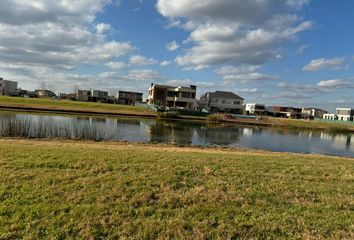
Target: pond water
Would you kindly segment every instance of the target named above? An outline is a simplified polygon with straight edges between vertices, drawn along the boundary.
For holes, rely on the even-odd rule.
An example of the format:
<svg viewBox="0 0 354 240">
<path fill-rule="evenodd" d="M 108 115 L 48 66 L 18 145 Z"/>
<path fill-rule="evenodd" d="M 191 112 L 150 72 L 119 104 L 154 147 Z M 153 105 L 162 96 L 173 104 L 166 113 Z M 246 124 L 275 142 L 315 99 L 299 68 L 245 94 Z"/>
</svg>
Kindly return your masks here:
<svg viewBox="0 0 354 240">
<path fill-rule="evenodd" d="M 317 153 L 330 155 L 354 157 L 354 134 L 331 134 L 327 132 L 273 128 L 246 127 L 244 126 L 224 124 L 210 125 L 201 123 L 174 121 L 158 121 L 150 119 L 134 119 L 67 116 L 17 113 L 15 112 L 0 112 L 0 137 L 12 136 L 27 137 L 87 139 L 156 143 L 172 143 L 180 145 L 211 146 L 224 146 L 267 150 L 281 152 L 312 153 Z"/>
</svg>

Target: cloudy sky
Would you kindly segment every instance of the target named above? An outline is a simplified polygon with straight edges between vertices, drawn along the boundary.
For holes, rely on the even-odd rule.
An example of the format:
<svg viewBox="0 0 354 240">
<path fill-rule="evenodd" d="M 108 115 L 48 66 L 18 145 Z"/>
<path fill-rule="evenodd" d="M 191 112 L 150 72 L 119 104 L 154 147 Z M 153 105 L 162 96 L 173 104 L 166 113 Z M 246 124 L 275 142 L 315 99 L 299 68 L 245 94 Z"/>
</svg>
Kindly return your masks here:
<svg viewBox="0 0 354 240">
<path fill-rule="evenodd" d="M 197 84 L 199 94 L 207 91 L 224 90 L 233 91 L 245 98 L 247 102 L 322 107 L 331 110 L 338 106 L 354 106 L 354 33 L 352 12 L 354 8 L 354 1 L 350 0 L 334 1 L 304 0 L 103 0 L 0 0 L 0 78 L 19 81 L 20 88 L 32 90 L 39 87 L 43 81 L 50 88 L 60 92 L 69 92 L 76 88 L 96 88 L 111 91 L 122 89 L 144 92 L 145 97 L 150 82 L 181 85 Z"/>
</svg>

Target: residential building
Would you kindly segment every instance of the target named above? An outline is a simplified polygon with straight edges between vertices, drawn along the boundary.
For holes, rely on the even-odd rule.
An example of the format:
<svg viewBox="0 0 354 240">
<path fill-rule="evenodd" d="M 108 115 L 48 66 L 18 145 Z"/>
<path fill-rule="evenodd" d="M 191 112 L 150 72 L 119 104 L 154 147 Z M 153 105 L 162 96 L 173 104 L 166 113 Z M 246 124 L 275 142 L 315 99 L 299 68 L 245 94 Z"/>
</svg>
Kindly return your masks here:
<svg viewBox="0 0 354 240">
<path fill-rule="evenodd" d="M 51 98 L 56 96 L 56 95 L 53 91 L 49 90 L 35 90 L 35 94 L 39 97 L 46 97 Z"/>
<path fill-rule="evenodd" d="M 292 118 L 298 119 L 302 118 L 302 108 L 291 107 L 281 106 L 270 106 L 267 111 L 268 111 L 269 114 L 275 117 Z"/>
<path fill-rule="evenodd" d="M 171 108 L 192 109 L 197 109 L 196 92 L 196 86 L 192 85 L 188 87 L 184 86 L 173 86 L 154 84 L 152 83 L 149 89 L 148 103 L 157 106 L 165 108 Z"/>
<path fill-rule="evenodd" d="M 338 120 L 338 116 L 336 114 L 326 113 L 328 114 L 324 114 L 323 117 L 324 120 Z"/>
<path fill-rule="evenodd" d="M 78 90 L 77 89 L 76 98 L 78 101 L 82 101 L 86 102 L 89 101 L 89 98 L 91 94 L 91 90 Z"/>
<path fill-rule="evenodd" d="M 338 118 L 338 120 L 343 121 L 352 121 L 350 122 L 354 121 L 354 109 L 350 108 L 337 108 L 336 110 L 336 114 Z"/>
<path fill-rule="evenodd" d="M 261 115 L 265 114 L 266 110 L 266 106 L 264 104 L 248 103 L 245 108 L 246 114 L 251 115 Z"/>
<path fill-rule="evenodd" d="M 327 111 L 322 109 L 314 108 L 303 108 L 302 111 L 303 117 L 308 118 L 323 118 L 324 114 L 326 114 L 329 112 Z"/>
<path fill-rule="evenodd" d="M 215 113 L 220 112 L 224 113 L 243 114 L 244 112 L 245 107 L 243 104 L 244 99 L 241 97 L 231 92 L 221 91 L 217 91 L 213 92 L 208 92 L 204 94 L 200 97 L 199 105 L 199 109 L 210 113 Z"/>
<path fill-rule="evenodd" d="M 18 83 L 13 81 L 6 80 L 2 78 L 0 78 L 0 96 L 17 96 L 18 94 Z"/>
<path fill-rule="evenodd" d="M 135 105 L 137 103 L 141 103 L 143 100 L 143 93 L 132 92 L 124 91 L 119 91 L 118 93 L 117 100 L 119 104 L 131 105 Z"/>
<path fill-rule="evenodd" d="M 96 102 L 107 102 L 108 98 L 108 93 L 107 91 L 95 90 L 91 90 L 91 94 L 89 98 L 89 101 Z"/>
<path fill-rule="evenodd" d="M 90 89 L 92 90 L 78 90 L 76 94 L 76 99 L 79 101 L 100 102 L 107 102 L 108 98 L 108 92 L 106 91 L 94 90 Z"/>
</svg>

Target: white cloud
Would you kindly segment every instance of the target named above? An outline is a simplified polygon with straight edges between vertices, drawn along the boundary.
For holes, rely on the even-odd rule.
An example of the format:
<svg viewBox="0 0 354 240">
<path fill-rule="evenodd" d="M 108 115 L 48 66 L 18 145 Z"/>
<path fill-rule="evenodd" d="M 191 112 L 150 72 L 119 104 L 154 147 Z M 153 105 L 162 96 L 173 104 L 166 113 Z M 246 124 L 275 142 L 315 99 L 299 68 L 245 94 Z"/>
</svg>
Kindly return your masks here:
<svg viewBox="0 0 354 240">
<path fill-rule="evenodd" d="M 313 98 L 313 95 L 309 94 L 307 94 L 296 92 L 282 92 L 280 93 L 274 96 L 276 97 L 274 98 L 294 99 L 309 99 Z"/>
<path fill-rule="evenodd" d="M 259 71 L 260 66 L 241 65 L 241 66 L 234 67 L 236 66 L 226 66 L 222 67 L 216 71 L 222 78 L 225 83 L 240 82 L 245 83 L 247 82 L 260 81 L 275 80 L 279 78 L 275 75 L 271 75 L 257 72 Z"/>
<path fill-rule="evenodd" d="M 104 64 L 111 69 L 115 70 L 119 70 L 124 69 L 128 67 L 128 64 L 120 61 L 119 62 L 115 62 L 111 61 L 111 62 Z"/>
<path fill-rule="evenodd" d="M 130 65 L 149 65 L 156 64 L 157 62 L 157 61 L 151 58 L 147 58 L 143 56 L 138 55 L 134 55 L 130 57 L 129 62 Z"/>
<path fill-rule="evenodd" d="M 234 20 L 236 15 L 239 22 L 250 24 L 254 24 L 263 22 L 269 19 L 269 16 L 272 16 L 280 12 L 295 8 L 299 9 L 305 5 L 308 4 L 309 0 L 296 1 L 292 0 L 278 1 L 280 0 L 266 0 L 258 1 L 250 0 L 246 1 L 242 0 L 217 0 L 219 1 L 211 0 L 158 0 L 157 4 L 157 8 L 162 15 L 166 17 L 175 18 L 182 17 L 194 19 L 194 18 L 201 19 L 209 19 L 211 18 L 219 20 Z"/>
<path fill-rule="evenodd" d="M 157 72 L 153 70 L 147 69 L 149 70 L 133 70 L 129 71 L 128 78 L 129 79 L 140 81 L 158 81 L 164 78 Z"/>
<path fill-rule="evenodd" d="M 307 65 L 303 67 L 303 71 L 317 71 L 325 69 L 329 69 L 334 70 L 342 69 L 344 64 L 345 59 L 343 58 L 335 58 L 329 59 L 322 58 L 318 59 L 315 59 L 310 61 Z"/>
<path fill-rule="evenodd" d="M 276 87 L 283 89 L 286 89 L 287 91 L 298 92 L 307 92 L 312 93 L 321 91 L 321 89 L 316 86 L 307 84 L 307 85 L 291 83 L 281 82 L 277 84 L 276 83 Z"/>
<path fill-rule="evenodd" d="M 260 67 L 261 66 L 252 66 L 246 65 L 242 65 L 240 66 L 236 66 L 238 67 L 232 66 L 224 66 L 219 69 L 216 71 L 219 75 L 223 75 L 223 76 L 227 75 L 236 74 L 244 73 L 257 71 Z"/>
<path fill-rule="evenodd" d="M 180 47 L 176 42 L 177 41 L 173 41 L 169 43 L 166 45 L 167 50 L 171 51 L 175 51 L 176 50 Z"/>
<path fill-rule="evenodd" d="M 71 70 L 78 68 L 82 64 L 94 65 L 97 64 L 105 64 L 112 61 L 137 49 L 128 42 L 122 42 L 107 40 L 105 33 L 110 29 L 110 25 L 101 23 L 95 24 L 95 16 L 102 11 L 106 5 L 112 2 L 109 0 L 79 0 L 75 1 L 57 0 L 38 0 L 34 1 L 12 0 L 4 0 L 0 3 L 5 7 L 0 8 L 0 61 L 2 65 L 2 70 L 16 79 L 20 78 L 25 79 L 31 78 L 38 82 L 43 80 L 50 81 L 58 81 L 58 85 L 62 86 L 61 82 L 64 81 L 61 77 L 56 77 L 56 72 Z M 82 78 L 85 82 L 89 78 Z M 22 74 L 26 71 L 26 75 Z"/>
<path fill-rule="evenodd" d="M 276 80 L 278 76 L 263 74 L 255 72 L 253 73 L 247 73 L 235 75 L 228 75 L 223 77 L 223 80 L 226 82 L 232 82 L 239 81 L 244 83 L 248 82 L 257 81 Z"/>
<path fill-rule="evenodd" d="M 258 0 L 221 0 L 217 1 L 211 0 L 158 0 L 157 4 L 157 8 L 160 13 L 169 19 L 173 19 L 174 25 L 191 31 L 190 37 L 185 41 L 193 45 L 183 55 L 179 55 L 176 59 L 177 63 L 189 69 L 198 69 L 212 65 L 228 63 L 233 65 L 240 64 L 251 64 L 260 65 L 271 59 L 275 59 L 279 56 L 278 47 L 287 41 L 295 39 L 298 33 L 312 28 L 314 23 L 307 21 L 303 21 L 295 15 L 296 11 L 308 4 L 307 0 L 300 1 Z"/>
<path fill-rule="evenodd" d="M 170 65 L 171 63 L 171 61 L 162 61 L 160 64 L 160 66 L 165 67 Z"/>
<path fill-rule="evenodd" d="M 111 25 L 110 24 L 100 23 L 96 25 L 96 32 L 99 34 L 103 34 L 110 30 L 111 29 Z"/>
<path fill-rule="evenodd" d="M 187 86 L 192 84 L 192 81 L 189 79 L 172 79 L 174 80 L 169 80 L 165 82 L 165 84 L 175 86 Z"/>
<path fill-rule="evenodd" d="M 300 46 L 296 51 L 295 54 L 299 55 L 303 53 L 310 45 L 304 45 Z"/>
<path fill-rule="evenodd" d="M 254 88 L 245 88 L 243 89 L 236 89 L 235 91 L 236 93 L 251 94 L 258 94 L 262 92 L 263 91 L 258 90 L 260 89 Z"/>
<path fill-rule="evenodd" d="M 354 84 L 351 83 L 340 79 L 333 79 L 329 80 L 323 80 L 317 83 L 317 86 L 325 88 L 341 88 L 348 87 L 353 88 L 354 86 Z"/>
</svg>

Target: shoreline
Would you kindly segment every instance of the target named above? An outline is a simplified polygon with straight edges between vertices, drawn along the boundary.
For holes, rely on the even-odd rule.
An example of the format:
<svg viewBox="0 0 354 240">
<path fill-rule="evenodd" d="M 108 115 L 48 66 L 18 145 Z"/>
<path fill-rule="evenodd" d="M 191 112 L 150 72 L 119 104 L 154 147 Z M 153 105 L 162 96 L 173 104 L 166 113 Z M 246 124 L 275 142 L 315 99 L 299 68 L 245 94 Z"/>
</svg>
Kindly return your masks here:
<svg viewBox="0 0 354 240">
<path fill-rule="evenodd" d="M 123 108 L 128 106 L 109 106 L 112 107 L 117 107 L 117 109 L 109 109 L 104 110 L 105 105 L 102 105 L 103 110 L 102 111 L 98 105 L 93 105 L 87 104 L 91 108 L 87 109 L 81 106 L 82 102 L 70 102 L 71 106 L 61 106 L 61 101 L 57 102 L 53 100 L 45 100 L 58 105 L 51 106 L 43 104 L 39 107 L 34 104 L 18 103 L 11 104 L 2 103 L 0 97 L 0 111 L 11 111 L 16 112 L 58 114 L 73 115 L 79 115 L 111 117 L 143 118 L 152 119 L 160 119 L 157 113 L 147 111 L 141 111 L 133 108 L 125 109 Z M 280 118 L 264 117 L 260 120 L 242 119 L 229 119 L 231 120 L 222 119 L 215 122 L 209 122 L 207 117 L 201 117 L 180 115 L 176 118 L 164 118 L 160 120 L 177 121 L 189 121 L 214 124 L 232 124 L 248 126 L 262 127 L 275 128 L 311 130 L 332 132 L 345 133 L 354 133 L 354 124 L 338 123 L 314 121 L 305 120 L 285 119 Z"/>
<path fill-rule="evenodd" d="M 56 146 L 58 145 L 69 146 L 73 145 L 80 146 L 94 147 L 106 149 L 135 148 L 141 148 L 147 150 L 155 149 L 159 150 L 163 150 L 169 152 L 184 152 L 188 151 L 192 152 L 209 153 L 232 153 L 244 155 L 251 155 L 278 156 L 292 156 L 315 157 L 323 157 L 343 159 L 354 160 L 354 157 L 348 156 L 341 156 L 325 154 L 315 153 L 282 152 L 260 149 L 244 148 L 240 147 L 206 146 L 183 145 L 179 145 L 171 143 L 152 143 L 140 142 L 118 141 L 100 141 L 64 139 L 56 139 L 40 138 L 38 139 L 34 138 L 30 139 L 24 138 L 0 138 L 0 143 L 15 144 L 35 145 L 39 143 L 42 145 L 51 145 Z"/>
</svg>

